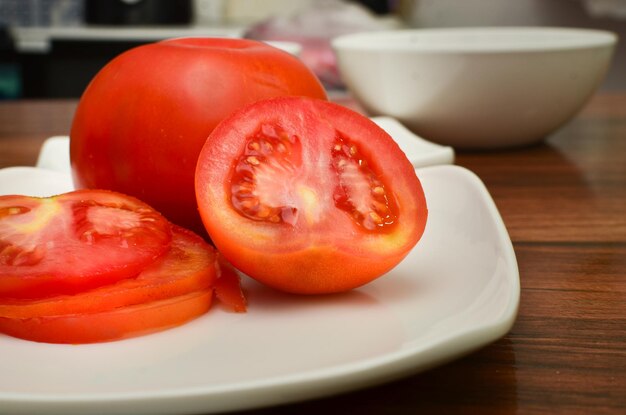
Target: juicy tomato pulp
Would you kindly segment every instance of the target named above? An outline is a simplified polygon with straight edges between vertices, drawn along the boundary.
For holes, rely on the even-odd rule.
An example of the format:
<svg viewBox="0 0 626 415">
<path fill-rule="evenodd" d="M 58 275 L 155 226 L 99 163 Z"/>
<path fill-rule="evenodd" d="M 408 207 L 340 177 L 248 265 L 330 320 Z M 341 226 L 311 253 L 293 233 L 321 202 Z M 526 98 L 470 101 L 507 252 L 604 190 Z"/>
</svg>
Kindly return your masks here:
<svg viewBox="0 0 626 415">
<path fill-rule="evenodd" d="M 258 100 L 281 96 L 307 96 L 325 99 L 327 94 L 318 79 L 298 58 L 267 44 L 251 40 L 218 38 L 180 38 L 144 45 L 125 52 L 110 62 L 95 76 L 81 98 L 71 128 L 70 153 L 74 183 L 81 188 L 102 188 L 114 190 L 140 198 L 177 224 L 201 233 L 205 231 L 198 214 L 194 189 L 194 175 L 197 158 L 207 137 L 219 122 L 236 110 Z"/>
<path fill-rule="evenodd" d="M 136 276 L 142 270 L 160 256 L 169 248 L 171 240 L 171 228 L 166 219 L 147 205 L 134 198 L 112 192 L 91 190 L 72 192 L 48 198 L 38 198 L 23 196 L 0 196 L 0 299 L 13 298 L 28 298 L 33 299 L 62 294 L 71 294 Z"/>
<path fill-rule="evenodd" d="M 324 101 L 302 98 L 279 98 L 259 102 L 237 112 L 220 124 L 207 139 L 199 158 L 196 173 L 196 194 L 202 219 L 211 238 L 223 255 L 236 267 L 253 278 L 281 290 L 298 293 L 328 293 L 348 290 L 366 283 L 390 270 L 402 260 L 421 238 L 426 224 L 427 210 L 423 190 L 411 164 L 392 138 L 369 119 L 344 107 Z"/>
</svg>

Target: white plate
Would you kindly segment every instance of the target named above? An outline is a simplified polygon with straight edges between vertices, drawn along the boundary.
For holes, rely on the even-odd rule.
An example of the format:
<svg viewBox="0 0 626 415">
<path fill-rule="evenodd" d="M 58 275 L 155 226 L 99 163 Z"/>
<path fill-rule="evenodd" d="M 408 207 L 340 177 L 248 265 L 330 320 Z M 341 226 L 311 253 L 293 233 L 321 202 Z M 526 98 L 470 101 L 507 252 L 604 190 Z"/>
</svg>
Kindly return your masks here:
<svg viewBox="0 0 626 415">
<path fill-rule="evenodd" d="M 17 166 L 0 169 L 0 195 L 17 194 L 22 194 L 32 196 L 50 196 L 66 192 L 73 189 L 73 184 L 69 173 L 28 166 Z"/>
<path fill-rule="evenodd" d="M 411 131 L 396 119 L 392 117 L 384 116 L 370 118 L 390 135 L 397 143 L 411 162 L 415 168 L 437 165 L 450 164 L 454 163 L 454 151 L 452 147 L 440 145 L 424 139 Z"/>
<path fill-rule="evenodd" d="M 249 312 L 245 314 L 230 313 L 217 306 L 205 315 L 186 325 L 160 333 L 118 342 L 77 346 L 43 344 L 0 336 L 0 413 L 63 414 L 93 413 L 104 414 L 173 414 L 217 412 L 286 403 L 334 394 L 384 382 L 421 371 L 477 349 L 503 336 L 514 323 L 519 300 L 519 276 L 513 248 L 497 209 L 482 183 L 473 173 L 457 166 L 437 166 L 418 170 L 429 205 L 429 219 L 423 239 L 402 263 L 387 275 L 364 287 L 344 295 L 303 297 L 280 294 L 247 279 L 243 282 L 249 298 Z"/>
<path fill-rule="evenodd" d="M 67 136 L 54 136 L 49 138 L 43 143 L 38 157 L 36 165 L 38 167 L 67 173 L 71 173 L 70 164 L 69 137 Z"/>
</svg>

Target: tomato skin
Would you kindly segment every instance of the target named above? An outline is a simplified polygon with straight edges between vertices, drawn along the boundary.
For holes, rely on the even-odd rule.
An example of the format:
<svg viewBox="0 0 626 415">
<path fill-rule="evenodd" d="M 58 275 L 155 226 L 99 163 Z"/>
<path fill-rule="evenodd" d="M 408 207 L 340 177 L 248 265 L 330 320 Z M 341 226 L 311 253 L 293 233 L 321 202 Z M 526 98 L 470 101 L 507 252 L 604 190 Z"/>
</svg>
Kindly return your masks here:
<svg viewBox="0 0 626 415">
<path fill-rule="evenodd" d="M 240 39 L 187 38 L 169 40 L 135 48 L 115 58 L 98 73 L 83 94 L 75 114 L 71 131 L 70 153 L 74 184 L 80 188 L 106 188 L 135 196 L 148 203 L 175 223 L 198 232 L 204 232 L 197 210 L 194 188 L 194 172 L 198 155 L 207 137 L 220 121 L 242 106 L 261 99 L 290 95 L 326 99 L 325 91 L 316 76 L 296 58 L 283 51 L 258 42 Z"/>
<path fill-rule="evenodd" d="M 208 139 L 199 157 L 196 175 L 196 192 L 201 215 L 210 237 L 224 257 L 245 274 L 279 290 L 304 294 L 334 293 L 352 289 L 372 281 L 396 266 L 418 242 L 425 229 L 428 213 L 424 193 L 413 167 L 391 137 L 370 120 L 344 107 L 324 101 L 301 98 L 278 98 L 255 103 L 237 112 L 220 124 Z M 353 202 L 345 203 L 337 194 L 342 185 L 359 190 L 366 181 L 377 184 L 369 190 L 385 192 L 387 205 L 384 209 L 393 211 L 388 225 L 366 229 L 364 215 L 344 210 Z M 350 185 L 350 174 L 341 175 L 333 158 L 333 147 L 340 146 L 343 139 L 363 160 L 362 178 Z M 255 220 L 253 210 L 243 215 L 235 203 L 237 185 L 247 192 L 239 202 L 243 207 L 254 196 L 261 200 L 286 200 L 294 204 L 260 210 Z M 283 143 L 270 138 L 256 138 L 273 129 L 280 132 L 275 135 L 290 137 L 293 155 L 276 157 L 276 148 Z M 270 142 L 271 150 L 258 156 L 247 150 L 267 146 L 264 142 Z M 297 220 L 285 213 L 301 211 Z M 272 188 L 273 178 L 284 187 Z M 245 186 L 256 186 L 254 190 L 245 190 Z M 264 219 L 274 213 L 274 221 Z M 286 176 L 290 179 L 281 181 L 279 176 Z M 253 170 L 254 180 L 247 177 Z"/>
<path fill-rule="evenodd" d="M 146 303 L 182 295 L 192 292 L 213 287 L 217 274 L 216 270 L 217 258 L 215 249 L 200 237 L 185 229 L 174 226 L 172 242 L 168 252 L 142 270 L 137 277 L 124 279 L 115 283 L 70 295 L 53 296 L 37 300 L 0 300 L 0 317 L 25 319 L 46 316 L 95 313 L 142 303 Z"/>
<path fill-rule="evenodd" d="M 152 208 L 135 198 L 114 192 L 102 190 L 81 190 L 46 198 L 39 198 L 15 195 L 0 196 L 0 299 L 35 299 L 64 294 L 72 294 L 135 276 L 169 249 L 172 235 L 170 223 Z"/>
<path fill-rule="evenodd" d="M 0 332 L 19 338 L 38 342 L 72 344 L 78 344 L 115 341 L 148 334 L 164 330 L 181 325 L 207 312 L 211 306 L 213 294 L 213 289 L 192 292 L 184 295 L 151 302 L 134 305 L 96 313 L 82 314 L 73 314 L 24 318 L 12 318 L 0 317 Z"/>
</svg>

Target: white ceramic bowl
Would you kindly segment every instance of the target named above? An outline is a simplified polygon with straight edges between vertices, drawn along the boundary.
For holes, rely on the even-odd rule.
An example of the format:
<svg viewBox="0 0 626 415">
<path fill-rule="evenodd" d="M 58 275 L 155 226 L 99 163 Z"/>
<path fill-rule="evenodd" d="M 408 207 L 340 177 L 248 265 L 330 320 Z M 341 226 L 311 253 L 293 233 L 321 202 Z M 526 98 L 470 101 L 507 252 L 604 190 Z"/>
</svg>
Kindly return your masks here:
<svg viewBox="0 0 626 415">
<path fill-rule="evenodd" d="M 338 37 L 332 43 L 343 80 L 350 91 L 372 115 L 394 116 L 425 139 L 460 148 L 492 148 L 518 146 L 540 141 L 575 115 L 601 83 L 610 64 L 617 37 L 611 32 L 581 29 L 547 28 L 456 28 L 452 29 L 423 29 L 360 33 Z"/>
<path fill-rule="evenodd" d="M 300 43 L 287 41 L 265 41 L 265 43 L 287 52 L 297 57 L 301 56 L 302 46 Z"/>
</svg>

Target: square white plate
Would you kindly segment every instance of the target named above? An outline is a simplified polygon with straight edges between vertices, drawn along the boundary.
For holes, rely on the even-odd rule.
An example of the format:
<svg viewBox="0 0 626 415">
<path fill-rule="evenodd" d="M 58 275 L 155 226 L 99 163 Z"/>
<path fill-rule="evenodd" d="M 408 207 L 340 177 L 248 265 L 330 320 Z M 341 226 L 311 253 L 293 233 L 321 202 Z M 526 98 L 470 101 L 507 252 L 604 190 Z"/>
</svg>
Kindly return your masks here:
<svg viewBox="0 0 626 415">
<path fill-rule="evenodd" d="M 429 218 L 423 239 L 401 264 L 383 277 L 361 288 L 342 295 L 303 297 L 277 293 L 246 278 L 244 284 L 249 302 L 249 311 L 245 314 L 230 313 L 217 306 L 205 315 L 186 325 L 156 334 L 117 342 L 78 346 L 35 343 L 0 335 L 0 413 L 63 414 L 93 413 L 104 414 L 173 414 L 217 412 L 286 403 L 334 394 L 384 382 L 424 370 L 472 351 L 498 339 L 510 329 L 516 316 L 520 293 L 518 269 L 512 245 L 498 211 L 483 184 L 472 172 L 456 166 L 436 166 L 417 170 L 425 190 L 429 209 Z M 6 185 L 7 170 L 11 176 L 11 185 L 26 195 L 42 191 L 31 187 L 36 173 L 49 178 L 50 170 L 33 168 L 20 180 L 19 168 L 0 169 L 0 185 Z M 71 186 L 68 174 L 59 173 L 54 182 L 59 186 Z"/>
</svg>

